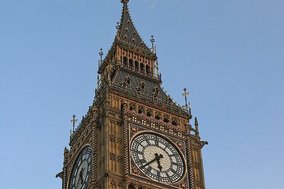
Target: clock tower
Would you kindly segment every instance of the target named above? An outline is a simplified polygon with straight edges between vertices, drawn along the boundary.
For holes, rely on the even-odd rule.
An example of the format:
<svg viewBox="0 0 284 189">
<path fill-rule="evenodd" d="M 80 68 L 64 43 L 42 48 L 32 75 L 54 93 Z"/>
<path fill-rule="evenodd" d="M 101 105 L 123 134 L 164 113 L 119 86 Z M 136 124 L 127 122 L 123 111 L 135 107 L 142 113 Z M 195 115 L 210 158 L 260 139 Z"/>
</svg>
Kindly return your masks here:
<svg viewBox="0 0 284 189">
<path fill-rule="evenodd" d="M 123 6 L 121 19 L 117 27 L 117 32 L 113 44 L 104 58 L 101 50 L 98 72 L 98 83 L 93 102 L 77 128 L 73 129 L 70 138 L 70 148 L 65 148 L 64 155 L 63 170 L 57 176 L 62 179 L 62 189 L 205 189 L 201 148 L 208 143 L 200 139 L 197 119 L 195 117 L 193 127 L 190 122 L 192 118 L 191 110 L 187 102 L 188 91 L 184 90 L 186 106 L 180 106 L 173 102 L 172 98 L 166 94 L 161 85 L 161 78 L 158 67 L 158 60 L 154 43 L 154 38 L 151 39 L 152 47 L 150 48 L 143 42 L 131 19 L 128 7 L 128 0 L 121 0 Z M 73 115 L 73 127 L 76 120 Z"/>
</svg>

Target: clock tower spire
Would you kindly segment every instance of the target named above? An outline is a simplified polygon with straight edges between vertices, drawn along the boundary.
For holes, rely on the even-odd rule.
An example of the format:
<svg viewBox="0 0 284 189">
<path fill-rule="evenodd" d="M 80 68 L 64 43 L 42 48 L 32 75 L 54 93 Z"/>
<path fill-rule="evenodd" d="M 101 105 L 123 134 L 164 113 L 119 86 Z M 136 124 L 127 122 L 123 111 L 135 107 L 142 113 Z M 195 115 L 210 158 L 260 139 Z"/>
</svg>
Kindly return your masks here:
<svg viewBox="0 0 284 189">
<path fill-rule="evenodd" d="M 153 47 L 149 48 L 140 36 L 131 18 L 128 6 L 128 0 L 121 0 L 122 6 L 122 15 L 117 27 L 117 32 L 111 47 L 104 58 L 101 49 L 98 72 L 98 83 L 94 99 L 86 114 L 70 136 L 70 148 L 64 150 L 64 157 L 63 170 L 58 175 L 62 180 L 62 189 L 184 189 L 205 189 L 201 149 L 207 142 L 201 140 L 196 120 L 194 129 L 190 122 L 192 117 L 188 104 L 188 91 L 184 90 L 186 108 L 175 103 L 171 97 L 167 94 L 161 86 L 161 78 L 158 72 L 158 63 L 153 36 L 150 40 Z M 77 120 L 74 115 L 73 123 L 74 127 Z"/>
</svg>

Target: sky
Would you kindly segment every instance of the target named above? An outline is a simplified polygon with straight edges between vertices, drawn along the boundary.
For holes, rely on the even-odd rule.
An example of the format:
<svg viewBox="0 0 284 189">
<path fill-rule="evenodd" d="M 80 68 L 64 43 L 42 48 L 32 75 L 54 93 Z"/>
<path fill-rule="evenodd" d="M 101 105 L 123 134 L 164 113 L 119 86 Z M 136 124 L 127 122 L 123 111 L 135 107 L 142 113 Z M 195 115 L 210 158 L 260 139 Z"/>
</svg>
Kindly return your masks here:
<svg viewBox="0 0 284 189">
<path fill-rule="evenodd" d="M 207 189 L 252 189 L 283 188 L 284 170 L 284 26 L 284 0 L 130 0 L 129 7 L 135 25 L 144 41 L 150 46 L 150 35 L 155 36 L 160 69 L 165 90 L 180 104 L 184 105 L 182 94 L 184 86 L 190 91 L 190 100 L 193 115 L 198 117 L 202 139 L 208 141 L 210 145 L 203 147 L 203 156 L 206 184 Z M 80 119 L 87 111 L 92 102 L 96 85 L 98 54 L 100 48 L 107 52 L 113 41 L 116 31 L 115 26 L 120 19 L 122 6 L 119 0 L 107 0 L 101 1 L 85 0 L 0 0 L 0 173 L 1 189 L 52 189 L 61 188 L 61 181 L 54 176 L 62 170 L 64 146 L 68 147 L 71 125 L 70 119 L 74 113 Z"/>
</svg>

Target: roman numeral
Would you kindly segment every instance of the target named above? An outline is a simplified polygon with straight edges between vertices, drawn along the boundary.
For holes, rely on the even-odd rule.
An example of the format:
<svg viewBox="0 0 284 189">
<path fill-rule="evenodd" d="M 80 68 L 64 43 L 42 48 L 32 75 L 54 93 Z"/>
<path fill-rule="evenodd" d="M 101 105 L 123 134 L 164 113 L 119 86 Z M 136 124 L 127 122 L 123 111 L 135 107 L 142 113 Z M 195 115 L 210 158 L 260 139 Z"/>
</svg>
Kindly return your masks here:
<svg viewBox="0 0 284 189">
<path fill-rule="evenodd" d="M 148 139 L 144 134 L 143 136 L 145 140 L 149 146 L 151 145 Z"/>
<path fill-rule="evenodd" d="M 180 154 L 174 153 L 168 156 L 171 157 L 179 155 Z"/>
<path fill-rule="evenodd" d="M 169 180 L 172 182 L 172 180 L 170 176 L 169 177 L 168 172 L 166 172 L 166 174 Z"/>
<path fill-rule="evenodd" d="M 160 171 L 157 171 L 157 180 L 160 181 Z"/>
</svg>

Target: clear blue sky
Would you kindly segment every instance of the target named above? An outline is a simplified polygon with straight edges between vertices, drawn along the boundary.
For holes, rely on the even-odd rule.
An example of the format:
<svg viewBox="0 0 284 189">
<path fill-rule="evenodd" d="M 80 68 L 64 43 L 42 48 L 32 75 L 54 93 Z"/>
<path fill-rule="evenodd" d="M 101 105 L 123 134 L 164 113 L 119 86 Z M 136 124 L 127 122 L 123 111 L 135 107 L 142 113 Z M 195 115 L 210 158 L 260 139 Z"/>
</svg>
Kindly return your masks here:
<svg viewBox="0 0 284 189">
<path fill-rule="evenodd" d="M 131 0 L 129 5 L 133 20 L 143 39 L 149 44 L 150 34 L 155 35 L 164 87 L 178 103 L 183 104 L 182 89 L 186 86 L 190 91 L 193 114 L 199 117 L 201 136 L 211 144 L 203 149 L 203 154 L 207 189 L 254 189 L 283 188 L 284 170 L 284 26 L 284 0 Z M 99 48 L 103 48 L 106 53 L 114 39 L 116 22 L 120 20 L 121 8 L 120 0 L 0 0 L 0 171 L 1 189 L 52 189 L 61 188 L 61 181 L 54 176 L 62 169 L 64 147 L 68 146 L 71 115 L 75 114 L 79 117 L 83 116 L 92 102 L 96 85 L 96 74 Z"/>
</svg>

